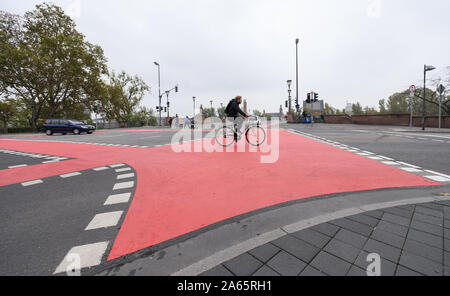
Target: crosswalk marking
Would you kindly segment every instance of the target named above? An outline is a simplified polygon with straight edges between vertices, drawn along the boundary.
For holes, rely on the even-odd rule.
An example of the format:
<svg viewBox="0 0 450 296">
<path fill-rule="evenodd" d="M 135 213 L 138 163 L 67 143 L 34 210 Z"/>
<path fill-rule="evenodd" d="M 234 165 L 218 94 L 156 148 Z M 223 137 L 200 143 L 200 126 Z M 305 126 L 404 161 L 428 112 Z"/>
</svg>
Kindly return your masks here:
<svg viewBox="0 0 450 296">
<path fill-rule="evenodd" d="M 79 258 L 80 268 L 85 268 L 95 266 L 100 264 L 103 256 L 107 249 L 109 241 L 85 245 L 75 247 L 70 250 L 56 269 L 54 274 L 64 273 L 74 271 L 72 270 L 67 270 L 72 266 L 74 262 L 74 258 Z"/>
<path fill-rule="evenodd" d="M 97 214 L 88 225 L 85 230 L 92 230 L 102 228 L 106 228 L 110 227 L 115 226 L 117 225 L 122 215 L 123 211 L 119 211 L 115 212 L 111 212 L 107 213 Z"/>
</svg>

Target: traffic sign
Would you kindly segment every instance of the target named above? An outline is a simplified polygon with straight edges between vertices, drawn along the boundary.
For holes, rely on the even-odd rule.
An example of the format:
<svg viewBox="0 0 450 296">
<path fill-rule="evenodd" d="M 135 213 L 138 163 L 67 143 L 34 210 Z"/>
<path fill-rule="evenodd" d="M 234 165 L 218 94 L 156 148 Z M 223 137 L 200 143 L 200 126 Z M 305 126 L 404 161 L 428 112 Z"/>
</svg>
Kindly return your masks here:
<svg viewBox="0 0 450 296">
<path fill-rule="evenodd" d="M 445 89 L 445 88 L 442 84 L 440 85 L 439 86 L 437 90 L 439 93 L 440 94 L 444 93 Z"/>
<path fill-rule="evenodd" d="M 409 89 L 410 93 L 410 96 L 413 97 L 415 93 L 416 89 L 416 86 L 415 85 L 411 85 Z"/>
</svg>

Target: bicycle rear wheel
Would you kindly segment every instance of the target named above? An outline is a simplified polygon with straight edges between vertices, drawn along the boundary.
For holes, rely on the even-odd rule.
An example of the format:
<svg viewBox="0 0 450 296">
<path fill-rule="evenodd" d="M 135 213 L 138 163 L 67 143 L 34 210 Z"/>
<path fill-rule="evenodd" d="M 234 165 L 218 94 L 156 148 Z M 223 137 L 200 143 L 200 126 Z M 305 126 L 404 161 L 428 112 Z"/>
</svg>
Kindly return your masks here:
<svg viewBox="0 0 450 296">
<path fill-rule="evenodd" d="M 224 147 L 227 147 L 233 144 L 234 140 L 234 130 L 228 127 L 224 127 L 219 129 L 216 132 L 216 142 L 220 145 Z"/>
<path fill-rule="evenodd" d="M 253 146 L 259 146 L 263 144 L 265 142 L 266 138 L 266 133 L 264 129 L 260 127 L 254 126 L 252 127 L 250 127 L 246 132 L 246 139 L 249 144 Z"/>
</svg>

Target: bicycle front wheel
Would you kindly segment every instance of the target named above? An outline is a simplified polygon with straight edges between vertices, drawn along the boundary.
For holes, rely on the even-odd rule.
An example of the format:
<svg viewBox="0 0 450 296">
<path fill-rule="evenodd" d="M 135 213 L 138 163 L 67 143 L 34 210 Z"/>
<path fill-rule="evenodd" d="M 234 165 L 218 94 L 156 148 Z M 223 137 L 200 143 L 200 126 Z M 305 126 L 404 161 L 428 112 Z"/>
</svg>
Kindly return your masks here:
<svg viewBox="0 0 450 296">
<path fill-rule="evenodd" d="M 248 129 L 246 133 L 246 139 L 249 144 L 253 146 L 259 146 L 263 144 L 265 142 L 266 138 L 266 133 L 264 129 L 260 127 L 254 126 Z"/>
<path fill-rule="evenodd" d="M 231 128 L 227 127 L 225 127 L 218 129 L 216 132 L 216 142 L 220 145 L 224 147 L 227 147 L 233 144 L 234 140 L 234 132 Z"/>
</svg>

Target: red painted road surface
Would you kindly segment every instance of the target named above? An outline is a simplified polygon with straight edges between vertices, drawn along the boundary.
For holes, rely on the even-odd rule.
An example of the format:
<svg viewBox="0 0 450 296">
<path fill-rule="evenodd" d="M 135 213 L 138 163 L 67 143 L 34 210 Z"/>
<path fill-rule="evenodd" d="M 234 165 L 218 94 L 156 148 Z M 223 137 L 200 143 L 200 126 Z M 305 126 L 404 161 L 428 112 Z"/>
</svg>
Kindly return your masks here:
<svg viewBox="0 0 450 296">
<path fill-rule="evenodd" d="M 74 160 L 7 170 L 0 170 L 0 186 L 28 181 L 112 164 L 125 163 L 136 169 L 138 180 L 136 194 L 109 256 L 109 260 L 158 244 L 235 216 L 285 202 L 334 193 L 351 192 L 387 188 L 425 186 L 435 186 L 441 184 L 361 156 L 284 131 L 280 131 L 280 160 L 273 164 L 260 164 L 261 153 L 174 153 L 170 146 L 149 149 L 28 141 L 10 141 L 0 140 L 0 148 L 18 150 L 26 152 L 56 155 L 74 158 Z M 304 147 L 310 148 L 305 152 Z"/>
</svg>

